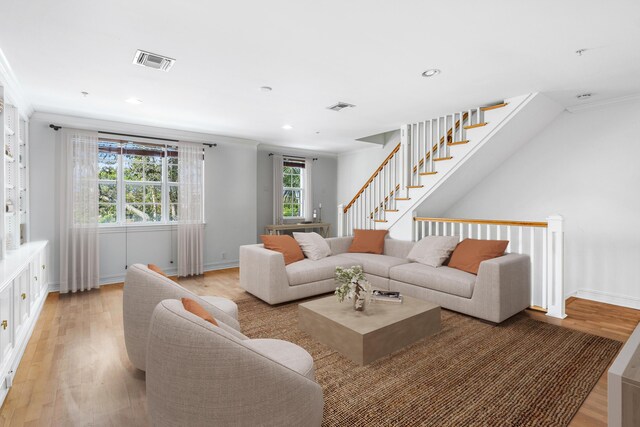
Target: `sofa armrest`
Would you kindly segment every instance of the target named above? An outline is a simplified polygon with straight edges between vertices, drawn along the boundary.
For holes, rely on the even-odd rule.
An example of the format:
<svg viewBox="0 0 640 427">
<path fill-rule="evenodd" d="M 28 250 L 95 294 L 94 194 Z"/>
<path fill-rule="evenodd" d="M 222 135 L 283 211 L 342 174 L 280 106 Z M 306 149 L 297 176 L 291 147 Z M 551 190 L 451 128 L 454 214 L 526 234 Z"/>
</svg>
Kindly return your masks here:
<svg viewBox="0 0 640 427">
<path fill-rule="evenodd" d="M 531 299 L 531 262 L 528 255 L 516 254 L 507 254 L 503 256 L 485 261 L 480 264 L 473 297 L 479 299 L 487 311 L 485 319 L 498 323 L 529 307 Z"/>
<path fill-rule="evenodd" d="M 327 238 L 326 240 L 330 247 L 333 255 L 341 254 L 346 253 L 351 245 L 353 240 L 353 236 L 348 236 L 346 237 L 341 237 Z"/>
<path fill-rule="evenodd" d="M 266 249 L 260 244 L 258 245 L 245 245 L 240 247 L 240 286 L 250 293 L 271 304 L 279 302 L 279 297 L 283 290 L 289 286 L 289 281 L 286 273 L 284 257 L 281 253 Z"/>
</svg>

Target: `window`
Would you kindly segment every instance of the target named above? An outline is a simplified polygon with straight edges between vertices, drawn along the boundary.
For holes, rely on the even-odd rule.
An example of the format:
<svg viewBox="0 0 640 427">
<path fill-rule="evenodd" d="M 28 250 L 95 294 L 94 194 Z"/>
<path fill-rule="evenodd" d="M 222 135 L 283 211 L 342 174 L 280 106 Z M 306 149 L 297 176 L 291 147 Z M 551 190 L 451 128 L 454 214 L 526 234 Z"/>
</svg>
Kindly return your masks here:
<svg viewBox="0 0 640 427">
<path fill-rule="evenodd" d="M 304 209 L 304 171 L 305 165 L 304 161 L 289 159 L 285 158 L 283 164 L 283 218 L 301 218 L 305 216 Z"/>
<path fill-rule="evenodd" d="M 157 145 L 110 140 L 100 140 L 99 145 L 98 161 L 99 171 L 99 223 L 104 224 L 159 224 L 178 221 L 178 167 L 177 146 Z"/>
</svg>

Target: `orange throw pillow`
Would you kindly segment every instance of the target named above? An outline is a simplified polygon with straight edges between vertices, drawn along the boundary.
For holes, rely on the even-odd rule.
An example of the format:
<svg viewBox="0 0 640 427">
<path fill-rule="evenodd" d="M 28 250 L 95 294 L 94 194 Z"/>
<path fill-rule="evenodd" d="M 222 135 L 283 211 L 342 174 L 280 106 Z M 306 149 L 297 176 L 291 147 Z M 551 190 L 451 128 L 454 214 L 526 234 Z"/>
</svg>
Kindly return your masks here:
<svg viewBox="0 0 640 427">
<path fill-rule="evenodd" d="M 271 250 L 283 253 L 285 265 L 287 265 L 304 259 L 304 255 L 298 243 L 292 236 L 286 235 L 260 235 L 265 248 Z"/>
<path fill-rule="evenodd" d="M 389 230 L 362 230 L 356 229 L 354 232 L 354 238 L 348 252 L 353 253 L 362 253 L 383 254 L 384 248 L 384 240 Z"/>
<path fill-rule="evenodd" d="M 163 276 L 168 278 L 169 276 L 160 268 L 157 265 L 153 264 L 148 264 L 148 269 L 149 269 Z"/>
<path fill-rule="evenodd" d="M 197 302 L 191 299 L 187 298 L 183 298 L 181 299 L 184 309 L 195 315 L 212 324 L 215 326 L 219 326 L 213 316 L 208 312 Z"/>
<path fill-rule="evenodd" d="M 481 262 L 487 260 L 499 257 L 503 255 L 510 241 L 498 240 L 488 240 L 466 239 L 457 245 L 451 256 L 448 267 L 457 269 L 477 275 L 479 268 Z"/>
</svg>

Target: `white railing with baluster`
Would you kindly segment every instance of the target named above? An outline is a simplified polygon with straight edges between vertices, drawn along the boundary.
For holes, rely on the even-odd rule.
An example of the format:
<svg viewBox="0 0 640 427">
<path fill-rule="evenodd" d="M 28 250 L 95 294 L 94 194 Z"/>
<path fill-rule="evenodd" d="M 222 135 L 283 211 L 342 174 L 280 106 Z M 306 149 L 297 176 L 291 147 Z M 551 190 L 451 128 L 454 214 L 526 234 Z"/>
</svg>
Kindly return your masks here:
<svg viewBox="0 0 640 427">
<path fill-rule="evenodd" d="M 397 145 L 355 196 L 347 205 L 340 208 L 338 215 L 340 235 L 351 235 L 356 228 L 370 229 L 380 222 L 386 222 L 386 212 L 399 210 L 398 200 L 407 200 L 410 188 L 422 188 L 421 176 L 436 174 L 436 162 L 449 158 L 450 146 L 465 143 L 467 129 L 484 125 L 483 108 L 479 107 L 466 111 L 457 112 L 437 118 L 404 126 L 401 129 L 401 142 Z"/>
<path fill-rule="evenodd" d="M 509 240 L 507 252 L 524 254 L 529 255 L 531 262 L 531 308 L 546 311 L 549 316 L 560 318 L 566 317 L 565 313 L 563 241 L 564 237 L 563 228 L 563 218 L 559 216 L 549 216 L 546 222 L 537 222 L 436 218 L 430 218 L 418 217 L 414 218 L 414 226 L 413 239 L 417 241 L 427 236 L 457 236 L 461 241 L 466 238 L 493 240 Z"/>
</svg>

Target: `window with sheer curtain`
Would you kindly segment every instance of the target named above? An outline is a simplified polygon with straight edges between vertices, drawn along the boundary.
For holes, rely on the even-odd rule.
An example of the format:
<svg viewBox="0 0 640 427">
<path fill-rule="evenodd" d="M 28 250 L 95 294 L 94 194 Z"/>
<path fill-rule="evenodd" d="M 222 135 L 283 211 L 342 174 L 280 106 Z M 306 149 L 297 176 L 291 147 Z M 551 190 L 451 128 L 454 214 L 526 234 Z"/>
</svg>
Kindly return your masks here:
<svg viewBox="0 0 640 427">
<path fill-rule="evenodd" d="M 98 146 L 99 212 L 99 223 L 104 226 L 114 225 L 162 224 L 173 223 L 178 220 L 179 200 L 178 159 L 178 146 L 147 144 L 135 142 L 106 139 L 100 139 Z"/>
</svg>

